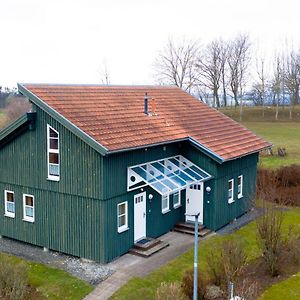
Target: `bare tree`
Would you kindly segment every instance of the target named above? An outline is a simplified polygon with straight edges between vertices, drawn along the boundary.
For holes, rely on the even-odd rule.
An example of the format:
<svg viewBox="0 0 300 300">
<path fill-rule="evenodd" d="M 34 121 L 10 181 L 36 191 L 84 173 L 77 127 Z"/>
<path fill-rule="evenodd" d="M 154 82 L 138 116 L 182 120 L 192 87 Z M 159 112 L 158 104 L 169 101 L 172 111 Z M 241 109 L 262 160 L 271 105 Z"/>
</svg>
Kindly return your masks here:
<svg viewBox="0 0 300 300">
<path fill-rule="evenodd" d="M 228 70 L 227 66 L 228 54 L 228 42 L 224 41 L 225 40 L 220 40 L 221 46 L 221 60 L 222 64 L 221 73 L 222 89 L 223 93 L 223 101 L 225 108 L 227 105 L 227 94 L 226 90 L 227 86 L 227 76 Z"/>
<path fill-rule="evenodd" d="M 300 75 L 300 53 L 293 50 L 292 50 L 287 53 L 286 59 L 285 80 L 285 84 L 290 95 L 290 119 L 292 119 L 292 112 L 294 105 L 298 104 L 299 102 L 299 97 Z"/>
<path fill-rule="evenodd" d="M 259 93 L 260 100 L 262 107 L 262 115 L 264 119 L 265 113 L 265 106 L 266 88 L 267 80 L 266 76 L 265 63 L 265 58 L 264 56 L 260 56 L 262 57 L 256 59 L 256 70 L 258 78 L 258 82 L 256 83 L 256 87 Z"/>
<path fill-rule="evenodd" d="M 250 48 L 251 44 L 248 35 L 243 35 L 241 34 L 231 41 L 228 52 L 229 79 L 230 87 L 232 93 L 235 101 L 235 106 L 240 105 L 240 121 L 242 118 L 242 111 L 243 91 L 246 83 L 247 73 L 250 61 Z"/>
<path fill-rule="evenodd" d="M 111 82 L 110 78 L 110 74 L 106 63 L 104 63 L 101 71 L 101 83 L 105 85 L 109 85 Z"/>
<path fill-rule="evenodd" d="M 282 86 L 282 81 L 284 74 L 284 59 L 282 55 L 280 56 L 277 55 L 275 58 L 274 69 L 272 78 L 271 83 L 271 89 L 273 101 L 273 105 L 277 105 L 276 106 L 275 120 L 278 120 L 279 106 L 281 92 Z M 282 94 L 284 97 L 284 85 L 283 88 Z"/>
<path fill-rule="evenodd" d="M 219 90 L 221 84 L 222 72 L 223 68 L 224 70 L 223 50 L 221 42 L 216 40 L 209 43 L 199 57 L 196 64 L 197 68 L 199 84 L 204 86 L 211 90 L 213 94 L 213 106 L 220 107 Z"/>
<path fill-rule="evenodd" d="M 183 41 L 179 44 L 175 44 L 172 40 L 169 40 L 163 51 L 159 54 L 156 60 L 154 65 L 157 79 L 160 84 L 169 84 L 178 86 L 186 91 L 191 92 L 192 88 L 196 85 L 196 68 L 195 63 L 198 55 L 199 47 L 197 42 L 189 41 Z"/>
</svg>

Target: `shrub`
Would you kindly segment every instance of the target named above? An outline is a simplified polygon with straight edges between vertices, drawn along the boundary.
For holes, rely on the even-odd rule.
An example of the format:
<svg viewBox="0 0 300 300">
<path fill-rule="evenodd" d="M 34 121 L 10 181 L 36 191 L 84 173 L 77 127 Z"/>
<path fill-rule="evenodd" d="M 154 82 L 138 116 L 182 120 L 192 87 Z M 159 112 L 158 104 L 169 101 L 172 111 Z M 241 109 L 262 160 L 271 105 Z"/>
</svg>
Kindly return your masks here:
<svg viewBox="0 0 300 300">
<path fill-rule="evenodd" d="M 193 299 L 193 287 L 194 273 L 193 269 L 191 269 L 186 271 L 183 277 L 182 284 L 181 286 L 184 294 L 189 298 L 187 299 Z M 207 287 L 209 283 L 208 279 L 201 273 L 198 272 L 198 288 L 197 292 L 199 300 L 205 300 L 206 298 Z"/>
<path fill-rule="evenodd" d="M 226 286 L 228 282 L 235 282 L 241 273 L 247 262 L 247 258 L 243 247 L 241 243 L 233 240 L 228 240 L 230 241 L 225 241 L 221 244 L 219 249 L 213 249 L 208 255 L 207 263 L 208 267 L 208 271 L 211 279 L 213 283 L 219 286 L 221 285 Z"/>
<path fill-rule="evenodd" d="M 26 265 L 22 263 L 14 264 L 9 260 L 0 259 L 0 299 L 15 300 L 24 299 L 28 292 L 27 288 L 28 276 Z"/>
<path fill-rule="evenodd" d="M 208 252 L 207 256 L 207 260 L 208 272 L 209 276 L 212 281 L 212 283 L 218 286 L 224 284 L 225 280 L 225 272 L 223 262 L 221 256 L 221 251 L 216 251 L 216 249 L 213 249 Z"/>
<path fill-rule="evenodd" d="M 221 257 L 223 262 L 223 266 L 227 282 L 235 282 L 241 273 L 243 269 L 246 265 L 247 259 L 244 249 L 241 243 L 237 241 L 231 240 L 223 242 L 221 252 Z"/>
<path fill-rule="evenodd" d="M 258 287 L 258 283 L 256 281 L 252 281 L 249 279 L 244 279 L 236 286 L 235 291 L 235 295 L 237 295 L 243 299 L 257 299 L 259 291 Z"/>
<path fill-rule="evenodd" d="M 257 176 L 257 198 L 284 205 L 300 206 L 300 165 L 293 165 L 289 166 L 282 167 L 276 170 L 270 170 L 259 168 Z"/>
<path fill-rule="evenodd" d="M 179 282 L 171 283 L 167 283 L 163 282 L 156 292 L 155 300 L 186 300 L 187 298 L 184 294 L 182 290 L 181 286 Z"/>
<path fill-rule="evenodd" d="M 282 235 L 282 222 L 283 216 L 281 212 L 277 211 L 273 208 L 268 208 L 263 216 L 258 219 L 256 223 L 257 225 L 257 240 L 262 252 L 262 256 L 267 266 L 268 271 L 271 276 L 275 276 L 279 274 L 279 261 L 282 251 L 283 244 Z"/>
</svg>

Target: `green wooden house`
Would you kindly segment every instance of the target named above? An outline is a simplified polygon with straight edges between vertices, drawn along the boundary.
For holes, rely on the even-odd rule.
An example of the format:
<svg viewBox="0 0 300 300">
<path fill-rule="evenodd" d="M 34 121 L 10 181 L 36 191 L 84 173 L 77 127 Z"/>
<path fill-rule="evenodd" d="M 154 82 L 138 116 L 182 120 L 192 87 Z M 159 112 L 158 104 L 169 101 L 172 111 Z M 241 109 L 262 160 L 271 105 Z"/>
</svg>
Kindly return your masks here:
<svg viewBox="0 0 300 300">
<path fill-rule="evenodd" d="M 244 213 L 250 208 L 255 192 L 256 171 L 259 151 L 271 145 L 242 126 L 176 87 L 150 86 L 48 85 L 18 84 L 18 90 L 32 102 L 32 110 L 0 132 L 0 193 L 2 201 L 0 207 L 0 235 L 69 254 L 105 263 L 127 252 L 137 242 L 146 237 L 156 238 L 172 229 L 177 222 L 193 222 L 192 213 L 200 212 L 200 222 L 213 231 L 218 229 Z"/>
</svg>

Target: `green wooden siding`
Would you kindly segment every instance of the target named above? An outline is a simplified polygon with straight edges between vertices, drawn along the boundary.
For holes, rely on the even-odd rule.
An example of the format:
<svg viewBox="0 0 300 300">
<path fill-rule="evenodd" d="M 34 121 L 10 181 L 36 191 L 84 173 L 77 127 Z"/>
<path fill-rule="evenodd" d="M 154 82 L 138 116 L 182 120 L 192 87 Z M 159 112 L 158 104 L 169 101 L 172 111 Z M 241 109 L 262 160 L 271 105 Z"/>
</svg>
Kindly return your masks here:
<svg viewBox="0 0 300 300">
<path fill-rule="evenodd" d="M 15 199 L 15 218 L 12 218 L 4 216 L 4 200 L 0 203 L 0 234 L 12 238 L 65 253 L 100 261 L 104 261 L 104 243 L 103 239 L 104 233 L 104 229 L 101 223 L 104 217 L 102 214 L 102 202 L 94 199 L 49 191 L 19 186 L 11 184 L 0 183 L 1 199 L 3 199 L 5 189 L 13 191 Z M 23 221 L 23 194 L 26 193 L 34 195 L 35 223 Z"/>
<path fill-rule="evenodd" d="M 107 219 L 105 232 L 106 232 L 105 236 L 106 254 L 105 261 L 107 262 L 127 252 L 134 244 L 134 195 L 142 192 L 140 188 L 136 190 L 110 199 L 102 201 L 105 208 Z M 185 206 L 185 191 L 182 191 L 182 206 L 178 208 L 174 209 L 172 196 L 170 196 L 170 211 L 164 214 L 161 211 L 161 196 L 150 187 L 142 188 L 146 193 L 146 236 L 155 238 L 171 230 L 177 222 L 184 220 Z M 128 230 L 118 234 L 117 227 L 117 204 L 125 201 L 128 201 Z M 149 200 L 149 194 L 153 194 L 153 199 Z"/>
<path fill-rule="evenodd" d="M 27 131 L 0 149 L 0 190 L 2 202 L 0 206 L 0 234 L 6 236 L 62 252 L 103 262 L 108 262 L 125 253 L 133 246 L 134 236 L 134 195 L 140 193 L 141 188 L 127 193 L 127 168 L 130 166 L 181 154 L 212 175 L 214 178 L 204 183 L 204 224 L 209 228 L 215 230 L 220 228 L 245 212 L 249 207 L 255 188 L 256 166 L 259 155 L 255 154 L 221 164 L 208 157 L 188 142 L 181 142 L 120 153 L 103 156 L 39 108 L 36 108 L 36 130 Z M 170 195 L 170 212 L 161 214 L 161 196 L 150 187 L 145 187 L 146 199 L 147 237 L 157 237 L 169 231 L 176 223 L 185 219 L 185 191 L 181 192 L 181 208 L 173 209 L 173 197 Z M 60 181 L 56 182 L 47 180 L 47 123 L 60 133 Z M 33 224 L 23 221 L 22 194 L 26 192 L 35 196 L 35 220 Z M 117 204 L 128 200 L 128 230 L 120 234 L 117 230 Z M 13 219 L 4 216 L 4 189 L 15 191 L 16 215 Z M 240 174 L 244 176 L 244 197 L 237 200 L 237 178 Z M 234 188 L 235 202 L 228 205 L 228 181 L 234 177 Z M 206 192 L 207 186 L 211 186 L 211 193 Z M 149 194 L 153 194 L 153 199 L 149 200 Z"/>
<path fill-rule="evenodd" d="M 101 198 L 102 188 L 103 186 L 101 180 L 102 156 L 56 121 L 51 118 L 48 114 L 37 108 L 36 125 L 35 131 L 27 131 L 11 142 L 0 149 L 0 164 L 1 168 L 0 177 L 0 182 L 5 182 L 44 190 L 48 190 L 68 194 L 94 198 Z M 47 123 L 60 133 L 60 170 L 61 174 L 59 183 L 47 180 Z"/>
<path fill-rule="evenodd" d="M 0 164 L 1 168 L 0 177 L 0 234 L 9 237 L 62 252 L 99 261 L 104 261 L 104 228 L 103 224 L 106 217 L 102 208 L 101 198 L 103 185 L 102 180 L 102 165 L 103 157 L 71 132 L 40 109 L 36 107 L 36 129 L 32 131 L 27 131 L 0 149 Z M 47 180 L 47 123 L 60 133 L 60 182 Z M 35 220 L 33 224 L 23 221 L 22 193 L 34 194 L 36 203 L 35 212 Z M 12 219 L 4 216 L 4 189 L 14 190 L 16 201 L 16 218 Z"/>
</svg>

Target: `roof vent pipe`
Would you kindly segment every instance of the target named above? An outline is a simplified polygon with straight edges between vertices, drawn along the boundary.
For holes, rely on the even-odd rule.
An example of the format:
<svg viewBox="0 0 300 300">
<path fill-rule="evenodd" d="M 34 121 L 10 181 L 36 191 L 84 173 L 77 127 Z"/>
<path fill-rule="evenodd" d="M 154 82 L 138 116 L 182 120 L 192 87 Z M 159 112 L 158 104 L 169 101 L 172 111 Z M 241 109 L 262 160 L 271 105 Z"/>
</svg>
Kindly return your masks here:
<svg viewBox="0 0 300 300">
<path fill-rule="evenodd" d="M 146 91 L 144 98 L 144 112 L 147 116 L 148 114 L 148 98 L 147 93 Z"/>
</svg>

